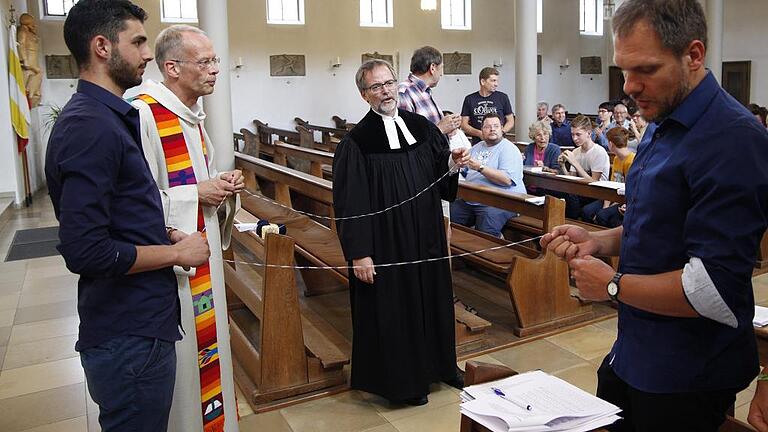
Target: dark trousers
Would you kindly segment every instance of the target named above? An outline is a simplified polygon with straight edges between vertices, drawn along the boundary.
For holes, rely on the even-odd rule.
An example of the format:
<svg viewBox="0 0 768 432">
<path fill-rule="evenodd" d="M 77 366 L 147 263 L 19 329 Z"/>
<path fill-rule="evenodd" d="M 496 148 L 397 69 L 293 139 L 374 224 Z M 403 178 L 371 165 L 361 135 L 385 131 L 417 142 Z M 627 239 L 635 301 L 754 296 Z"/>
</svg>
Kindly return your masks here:
<svg viewBox="0 0 768 432">
<path fill-rule="evenodd" d="M 725 419 L 726 412 L 735 402 L 737 389 L 729 390 L 663 394 L 647 393 L 632 388 L 616 375 L 609 364 L 607 355 L 598 371 L 598 381 L 597 396 L 620 407 L 624 411 L 619 414 L 623 419 L 606 429 L 615 432 L 652 432 L 677 431 L 716 432 Z"/>
<path fill-rule="evenodd" d="M 167 428 L 175 381 L 176 360 L 175 343 L 141 336 L 121 336 L 110 340 L 100 345 L 83 350 L 80 355 L 91 397 L 99 406 L 99 422 L 103 432 L 156 432 L 165 432 Z"/>
</svg>

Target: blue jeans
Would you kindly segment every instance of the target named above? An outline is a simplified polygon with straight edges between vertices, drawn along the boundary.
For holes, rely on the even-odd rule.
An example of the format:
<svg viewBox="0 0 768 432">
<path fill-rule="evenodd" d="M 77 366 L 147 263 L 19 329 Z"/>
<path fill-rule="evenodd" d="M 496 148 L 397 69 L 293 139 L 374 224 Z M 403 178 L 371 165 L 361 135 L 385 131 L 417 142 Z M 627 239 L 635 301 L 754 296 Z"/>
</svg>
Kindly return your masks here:
<svg viewBox="0 0 768 432">
<path fill-rule="evenodd" d="M 175 381 L 176 360 L 175 343 L 158 339 L 139 336 L 121 336 L 109 340 L 97 346 L 85 349 L 80 353 L 81 363 L 84 369 L 91 398 L 99 405 L 99 422 L 103 432 L 139 431 L 144 432 L 165 432 L 167 428 Z"/>
<path fill-rule="evenodd" d="M 465 226 L 474 227 L 478 230 L 496 237 L 501 237 L 501 231 L 509 219 L 519 216 L 517 213 L 484 205 L 472 205 L 468 204 L 462 199 L 456 199 L 450 206 L 451 221 Z"/>
</svg>

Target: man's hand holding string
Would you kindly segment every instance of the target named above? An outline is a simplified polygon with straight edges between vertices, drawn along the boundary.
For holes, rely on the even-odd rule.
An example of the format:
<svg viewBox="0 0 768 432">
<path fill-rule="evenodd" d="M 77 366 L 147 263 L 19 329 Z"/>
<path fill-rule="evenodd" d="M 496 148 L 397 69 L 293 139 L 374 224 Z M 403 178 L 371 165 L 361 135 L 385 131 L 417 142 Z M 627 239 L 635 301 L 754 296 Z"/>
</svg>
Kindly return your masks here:
<svg viewBox="0 0 768 432">
<path fill-rule="evenodd" d="M 359 259 L 353 259 L 354 273 L 355 277 L 363 282 L 370 284 L 373 284 L 376 273 L 373 261 L 371 257 L 367 257 Z"/>
</svg>

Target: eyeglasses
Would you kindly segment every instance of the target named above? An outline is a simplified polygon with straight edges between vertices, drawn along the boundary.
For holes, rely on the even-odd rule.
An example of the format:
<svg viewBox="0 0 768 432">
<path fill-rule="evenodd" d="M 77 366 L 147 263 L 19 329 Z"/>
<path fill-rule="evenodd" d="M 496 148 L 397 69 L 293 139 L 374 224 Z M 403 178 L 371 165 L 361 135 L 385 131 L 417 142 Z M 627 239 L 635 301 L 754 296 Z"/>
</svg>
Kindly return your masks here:
<svg viewBox="0 0 768 432">
<path fill-rule="evenodd" d="M 192 63 L 197 65 L 200 70 L 211 69 L 214 65 L 217 66 L 219 65 L 221 61 L 220 57 L 213 57 L 213 58 L 196 61 L 183 60 L 177 59 L 171 59 L 171 61 L 182 63 Z"/>
<path fill-rule="evenodd" d="M 599 108 L 598 113 L 607 113 L 610 112 L 606 109 L 600 109 Z"/>
<path fill-rule="evenodd" d="M 369 90 L 374 93 L 378 93 L 382 91 L 385 86 L 388 90 L 393 88 L 397 85 L 397 81 L 395 80 L 389 80 L 382 83 L 377 83 L 370 86 L 364 89 L 365 90 Z"/>
</svg>

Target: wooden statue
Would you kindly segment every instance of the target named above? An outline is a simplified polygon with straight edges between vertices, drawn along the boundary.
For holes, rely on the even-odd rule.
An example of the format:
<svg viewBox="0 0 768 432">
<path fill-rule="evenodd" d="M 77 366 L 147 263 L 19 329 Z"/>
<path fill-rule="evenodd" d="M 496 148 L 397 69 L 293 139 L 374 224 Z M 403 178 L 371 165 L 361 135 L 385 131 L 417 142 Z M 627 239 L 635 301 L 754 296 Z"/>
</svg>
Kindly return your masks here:
<svg viewBox="0 0 768 432">
<path fill-rule="evenodd" d="M 27 97 L 31 107 L 33 108 L 39 105 L 41 98 L 41 93 L 42 73 L 40 68 L 38 59 L 39 41 L 36 24 L 32 15 L 25 13 L 20 16 L 20 27 L 18 28 L 17 37 L 19 45 L 19 55 L 21 64 L 24 74 L 25 85 L 27 93 Z"/>
</svg>

